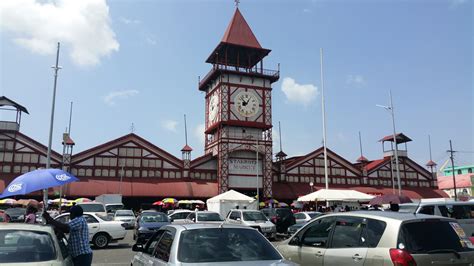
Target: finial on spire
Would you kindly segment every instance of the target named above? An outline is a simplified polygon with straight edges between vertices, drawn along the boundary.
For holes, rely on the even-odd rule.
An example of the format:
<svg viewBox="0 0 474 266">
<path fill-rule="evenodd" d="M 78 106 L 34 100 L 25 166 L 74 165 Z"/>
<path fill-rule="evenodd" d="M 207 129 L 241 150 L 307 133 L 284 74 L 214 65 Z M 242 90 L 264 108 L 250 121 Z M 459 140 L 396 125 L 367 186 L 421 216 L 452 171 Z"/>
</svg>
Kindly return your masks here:
<svg viewBox="0 0 474 266">
<path fill-rule="evenodd" d="M 236 8 L 238 8 L 238 6 L 240 2 L 240 0 L 234 0 Z"/>
<path fill-rule="evenodd" d="M 131 133 L 134 133 L 135 129 L 134 123 L 131 123 L 130 130 Z"/>
</svg>

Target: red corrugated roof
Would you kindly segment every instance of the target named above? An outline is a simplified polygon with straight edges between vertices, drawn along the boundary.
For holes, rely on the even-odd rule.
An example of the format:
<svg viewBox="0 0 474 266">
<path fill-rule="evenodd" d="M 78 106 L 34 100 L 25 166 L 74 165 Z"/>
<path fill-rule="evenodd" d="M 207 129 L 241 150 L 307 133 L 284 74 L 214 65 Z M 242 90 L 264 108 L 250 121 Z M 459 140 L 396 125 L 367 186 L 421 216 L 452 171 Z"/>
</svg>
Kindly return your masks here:
<svg viewBox="0 0 474 266">
<path fill-rule="evenodd" d="M 223 43 L 227 43 L 261 49 L 262 48 L 245 19 L 244 18 L 238 8 L 237 8 L 231 21 L 227 28 L 222 40 Z"/>
<path fill-rule="evenodd" d="M 367 171 L 371 171 L 371 170 L 376 168 L 382 164 L 390 160 L 390 159 L 388 156 L 387 158 L 375 160 L 366 165 L 365 168 Z"/>
</svg>

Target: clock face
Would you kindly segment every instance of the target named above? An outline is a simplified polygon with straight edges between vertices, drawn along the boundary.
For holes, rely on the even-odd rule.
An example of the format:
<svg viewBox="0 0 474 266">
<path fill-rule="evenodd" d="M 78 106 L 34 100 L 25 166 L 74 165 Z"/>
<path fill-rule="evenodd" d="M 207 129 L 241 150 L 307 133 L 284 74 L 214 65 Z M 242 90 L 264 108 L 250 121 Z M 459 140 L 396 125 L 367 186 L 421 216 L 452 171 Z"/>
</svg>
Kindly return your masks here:
<svg viewBox="0 0 474 266">
<path fill-rule="evenodd" d="M 209 102 L 209 120 L 210 122 L 214 122 L 216 120 L 218 111 L 218 98 L 216 94 L 214 94 L 210 97 Z"/>
<path fill-rule="evenodd" d="M 240 113 L 239 114 L 245 117 L 251 117 L 258 113 L 260 107 L 258 98 L 255 94 L 255 93 L 247 91 L 243 91 L 239 93 L 238 93 L 235 99 L 236 110 Z"/>
</svg>

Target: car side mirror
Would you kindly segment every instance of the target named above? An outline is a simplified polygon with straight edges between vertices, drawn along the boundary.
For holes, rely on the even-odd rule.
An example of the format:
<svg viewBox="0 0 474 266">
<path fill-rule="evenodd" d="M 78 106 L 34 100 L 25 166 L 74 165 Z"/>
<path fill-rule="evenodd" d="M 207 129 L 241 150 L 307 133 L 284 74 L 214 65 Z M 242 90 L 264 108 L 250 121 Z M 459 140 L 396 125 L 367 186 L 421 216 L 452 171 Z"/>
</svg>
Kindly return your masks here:
<svg viewBox="0 0 474 266">
<path fill-rule="evenodd" d="M 236 218 L 236 221 L 241 221 L 241 218 Z"/>
<path fill-rule="evenodd" d="M 290 246 L 291 245 L 301 246 L 302 244 L 300 239 L 299 236 L 294 236 L 289 242 Z"/>
<path fill-rule="evenodd" d="M 144 248 L 142 244 L 134 244 L 132 247 L 132 251 L 137 252 L 143 252 L 144 250 Z"/>
<path fill-rule="evenodd" d="M 175 220 L 173 218 L 169 218 L 169 221 L 172 222 Z"/>
<path fill-rule="evenodd" d="M 194 218 L 190 219 L 194 222 L 197 220 Z"/>
</svg>

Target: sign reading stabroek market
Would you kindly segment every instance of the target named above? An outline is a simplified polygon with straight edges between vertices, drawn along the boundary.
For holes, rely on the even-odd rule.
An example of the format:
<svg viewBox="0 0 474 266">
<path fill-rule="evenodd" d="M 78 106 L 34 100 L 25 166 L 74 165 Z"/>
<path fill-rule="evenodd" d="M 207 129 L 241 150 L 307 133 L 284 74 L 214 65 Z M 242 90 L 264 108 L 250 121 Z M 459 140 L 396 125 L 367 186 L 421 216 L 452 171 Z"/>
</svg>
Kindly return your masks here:
<svg viewBox="0 0 474 266">
<path fill-rule="evenodd" d="M 230 158 L 229 161 L 229 167 L 230 173 L 235 174 L 242 174 L 255 175 L 256 173 L 256 160 L 248 159 L 242 159 Z M 261 164 L 261 160 L 259 160 L 259 174 L 261 174 L 261 170 L 262 168 Z"/>
</svg>

